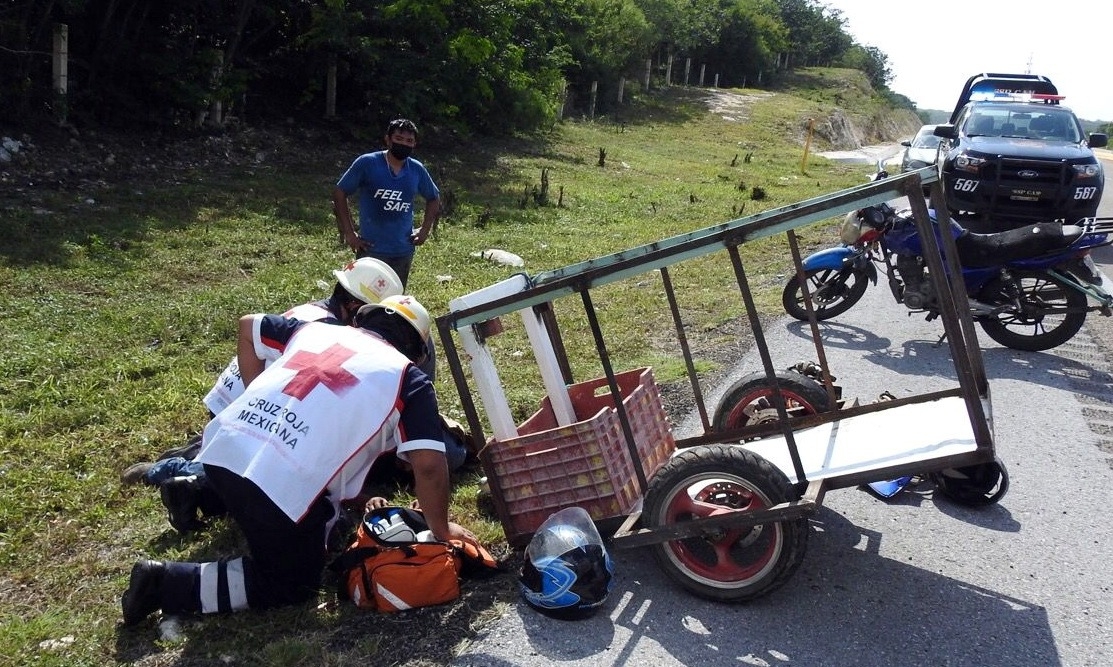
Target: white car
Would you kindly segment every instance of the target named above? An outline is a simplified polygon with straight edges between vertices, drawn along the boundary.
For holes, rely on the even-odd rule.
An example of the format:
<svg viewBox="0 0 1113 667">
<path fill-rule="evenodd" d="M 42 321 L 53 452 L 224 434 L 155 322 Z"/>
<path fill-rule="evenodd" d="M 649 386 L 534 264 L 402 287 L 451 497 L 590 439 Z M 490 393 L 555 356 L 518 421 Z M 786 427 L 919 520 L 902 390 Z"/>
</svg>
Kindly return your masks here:
<svg viewBox="0 0 1113 667">
<path fill-rule="evenodd" d="M 936 125 L 923 125 L 913 139 L 902 141 L 901 145 L 905 147 L 901 162 L 901 173 L 917 170 L 927 166 L 936 164 L 938 147 L 941 139 L 933 134 Z"/>
</svg>

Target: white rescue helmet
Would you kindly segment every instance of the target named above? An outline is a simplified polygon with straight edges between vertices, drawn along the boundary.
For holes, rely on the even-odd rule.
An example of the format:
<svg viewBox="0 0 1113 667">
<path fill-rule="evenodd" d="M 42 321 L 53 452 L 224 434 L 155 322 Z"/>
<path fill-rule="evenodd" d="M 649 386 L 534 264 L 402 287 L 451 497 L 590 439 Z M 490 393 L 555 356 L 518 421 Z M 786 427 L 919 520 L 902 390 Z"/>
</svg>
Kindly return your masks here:
<svg viewBox="0 0 1113 667">
<path fill-rule="evenodd" d="M 388 296 L 377 303 L 364 306 L 359 310 L 380 308 L 389 313 L 398 314 L 410 324 L 418 333 L 422 341 L 428 340 L 431 323 L 431 319 L 427 309 L 412 296 L 399 294 Z"/>
<path fill-rule="evenodd" d="M 375 258 L 365 257 L 350 262 L 340 270 L 333 271 L 338 282 L 354 297 L 368 304 L 380 303 L 385 298 L 402 294 L 403 288 L 401 281 L 394 270 L 384 262 Z"/>
</svg>

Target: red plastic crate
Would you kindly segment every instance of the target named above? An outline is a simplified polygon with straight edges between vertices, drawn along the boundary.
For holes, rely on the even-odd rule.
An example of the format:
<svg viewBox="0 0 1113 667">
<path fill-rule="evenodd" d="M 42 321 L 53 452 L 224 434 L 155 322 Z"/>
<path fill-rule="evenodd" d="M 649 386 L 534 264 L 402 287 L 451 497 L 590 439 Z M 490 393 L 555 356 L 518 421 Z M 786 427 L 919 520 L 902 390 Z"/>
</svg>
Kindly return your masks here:
<svg viewBox="0 0 1113 667">
<path fill-rule="evenodd" d="M 634 467 L 606 378 L 599 378 L 567 387 L 577 422 L 558 428 L 549 398 L 545 396 L 539 410 L 519 426 L 519 436 L 502 441 L 491 439 L 482 455 L 493 495 L 498 494 L 495 505 L 509 542 L 523 544 L 552 512 L 572 506 L 583 507 L 596 521 L 628 514 L 639 499 L 639 488 Z M 615 375 L 620 394 L 647 480 L 675 451 L 675 444 L 651 370 L 642 368 Z"/>
</svg>

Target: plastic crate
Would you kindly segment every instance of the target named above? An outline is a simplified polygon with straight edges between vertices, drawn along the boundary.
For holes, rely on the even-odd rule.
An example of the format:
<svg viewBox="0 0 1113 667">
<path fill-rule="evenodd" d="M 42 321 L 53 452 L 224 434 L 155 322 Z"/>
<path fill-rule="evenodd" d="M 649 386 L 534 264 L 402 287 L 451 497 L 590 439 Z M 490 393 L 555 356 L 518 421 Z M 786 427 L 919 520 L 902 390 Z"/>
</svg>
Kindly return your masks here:
<svg viewBox="0 0 1113 667">
<path fill-rule="evenodd" d="M 597 521 L 630 513 L 640 497 L 638 481 L 614 401 L 605 377 L 568 386 L 568 392 L 577 421 L 564 427 L 558 427 L 548 396 L 543 399 L 539 410 L 518 427 L 519 436 L 505 440 L 490 439 L 482 457 L 493 494 L 497 494 L 495 505 L 508 540 L 515 545 L 523 544 L 551 513 L 575 505 L 583 508 Z M 650 368 L 642 368 L 615 375 L 621 397 L 646 477 L 650 478 L 675 450 L 676 445 Z"/>
</svg>

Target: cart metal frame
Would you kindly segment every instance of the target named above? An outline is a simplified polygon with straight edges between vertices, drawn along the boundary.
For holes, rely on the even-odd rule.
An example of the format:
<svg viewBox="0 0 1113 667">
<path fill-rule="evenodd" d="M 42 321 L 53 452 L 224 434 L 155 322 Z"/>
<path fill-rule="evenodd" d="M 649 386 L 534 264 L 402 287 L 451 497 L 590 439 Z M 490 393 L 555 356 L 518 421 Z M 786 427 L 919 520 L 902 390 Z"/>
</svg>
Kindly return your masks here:
<svg viewBox="0 0 1113 667">
<path fill-rule="evenodd" d="M 523 274 L 453 301 L 447 314 L 435 319 L 445 355 L 471 431 L 487 442 L 453 335 L 455 331 L 461 338 L 496 438 L 513 437 L 516 428 L 507 408 L 483 386 L 499 383 L 483 343 L 502 314 L 521 313 L 558 419 L 569 419 L 559 395 L 573 380 L 552 304 L 556 299 L 578 293 L 612 394 L 620 394 L 590 289 L 659 269 L 704 433 L 676 441 L 678 449 L 712 443 L 737 444 L 759 436 L 757 451 L 775 458 L 797 491 L 798 499 L 760 510 L 737 511 L 666 526 L 642 526 L 640 507 L 626 516 L 610 538 L 616 547 L 637 547 L 710 533 L 729 525 L 740 528 L 814 515 L 828 490 L 992 461 L 995 457 L 989 387 L 963 284 L 954 241 L 949 234 L 936 235 L 921 188 L 929 184 L 940 229 L 948 229 L 949 220 L 936 170 L 927 168 L 763 212 L 528 277 Z M 814 415 L 789 418 L 738 246 L 777 234 L 786 234 L 794 265 L 807 291 L 796 234 L 798 227 L 907 195 L 941 305 L 941 317 L 958 380 L 958 387 L 865 405 L 856 405 Z M 713 431 L 669 274 L 671 264 L 723 250 L 728 253 L 764 372 L 772 385 L 778 419 L 775 425 Z M 854 432 L 854 424 L 893 418 L 892 411 L 930 415 L 935 422 L 939 408 L 947 414 L 941 420 L 954 433 L 945 433 L 939 447 L 921 447 L 918 455 L 878 458 L 863 465 L 815 469 L 816 446 L 827 463 L 836 457 L 836 432 Z M 621 400 L 615 403 L 643 496 L 649 486 Z M 831 377 L 814 313 L 809 323 L 825 387 L 834 397 Z M 503 500 L 496 482 L 488 473 L 496 506 Z"/>
</svg>

